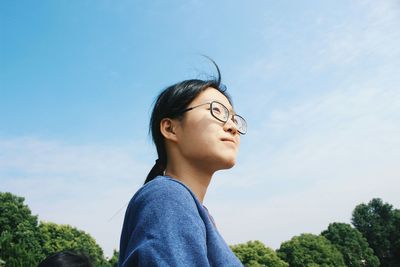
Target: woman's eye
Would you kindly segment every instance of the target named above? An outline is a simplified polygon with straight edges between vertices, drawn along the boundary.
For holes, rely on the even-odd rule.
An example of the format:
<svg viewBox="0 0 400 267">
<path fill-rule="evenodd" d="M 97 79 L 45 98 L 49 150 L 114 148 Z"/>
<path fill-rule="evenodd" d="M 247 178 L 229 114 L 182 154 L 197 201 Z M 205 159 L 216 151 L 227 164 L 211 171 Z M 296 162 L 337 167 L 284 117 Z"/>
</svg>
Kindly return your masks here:
<svg viewBox="0 0 400 267">
<path fill-rule="evenodd" d="M 213 107 L 212 111 L 215 113 L 220 114 L 221 112 L 220 108 L 216 107 Z"/>
</svg>

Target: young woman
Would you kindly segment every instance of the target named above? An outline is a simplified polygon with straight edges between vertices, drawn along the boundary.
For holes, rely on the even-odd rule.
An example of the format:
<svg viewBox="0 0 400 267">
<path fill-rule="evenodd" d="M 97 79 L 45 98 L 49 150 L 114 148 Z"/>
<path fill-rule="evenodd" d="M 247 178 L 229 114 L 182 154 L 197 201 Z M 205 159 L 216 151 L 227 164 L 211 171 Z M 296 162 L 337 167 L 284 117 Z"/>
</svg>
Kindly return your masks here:
<svg viewBox="0 0 400 267">
<path fill-rule="evenodd" d="M 187 80 L 168 87 L 159 95 L 155 103 L 150 122 L 150 129 L 158 154 L 158 159 L 148 175 L 144 185 L 131 199 L 126 212 L 120 242 L 119 266 L 242 266 L 219 233 L 211 216 L 202 204 L 209 184 L 214 173 L 219 170 L 228 169 L 234 166 L 240 142 L 240 134 L 246 134 L 246 121 L 233 110 L 232 103 L 221 83 L 220 72 L 214 61 L 219 76 L 214 80 Z"/>
</svg>

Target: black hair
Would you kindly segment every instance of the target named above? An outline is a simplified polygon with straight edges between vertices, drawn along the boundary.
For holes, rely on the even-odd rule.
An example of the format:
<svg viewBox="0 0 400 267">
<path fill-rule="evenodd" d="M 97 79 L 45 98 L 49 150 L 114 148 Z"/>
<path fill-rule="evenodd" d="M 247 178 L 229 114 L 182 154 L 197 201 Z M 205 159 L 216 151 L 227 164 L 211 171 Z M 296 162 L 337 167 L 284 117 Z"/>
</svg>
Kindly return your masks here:
<svg viewBox="0 0 400 267">
<path fill-rule="evenodd" d="M 226 87 L 221 82 L 221 74 L 218 66 L 212 59 L 208 58 L 214 65 L 217 71 L 217 77 L 206 80 L 195 79 L 185 80 L 170 86 L 163 90 L 158 96 L 155 101 L 150 121 L 149 131 L 152 135 L 152 138 L 157 150 L 158 158 L 155 164 L 147 176 L 145 184 L 153 179 L 157 176 L 163 174 L 167 164 L 167 157 L 164 138 L 160 130 L 160 124 L 162 119 L 167 118 L 173 119 L 176 118 L 181 118 L 182 113 L 193 100 L 203 91 L 210 87 L 216 89 L 222 93 L 232 105 L 231 97 L 226 93 Z"/>
<path fill-rule="evenodd" d="M 67 250 L 65 251 L 58 252 L 50 255 L 41 262 L 39 263 L 38 267 L 91 267 L 93 266 L 91 261 L 89 257 L 85 254 L 81 252 L 71 251 Z"/>
</svg>

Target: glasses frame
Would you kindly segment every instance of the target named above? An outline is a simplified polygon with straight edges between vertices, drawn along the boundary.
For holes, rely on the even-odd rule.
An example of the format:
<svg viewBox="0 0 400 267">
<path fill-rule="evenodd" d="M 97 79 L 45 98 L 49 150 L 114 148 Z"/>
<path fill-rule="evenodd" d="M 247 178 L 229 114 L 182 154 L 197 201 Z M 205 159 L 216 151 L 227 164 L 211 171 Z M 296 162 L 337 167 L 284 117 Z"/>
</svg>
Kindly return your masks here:
<svg viewBox="0 0 400 267">
<path fill-rule="evenodd" d="M 244 135 L 247 133 L 247 123 L 245 119 L 241 116 L 233 113 L 232 115 L 231 113 L 227 107 L 221 103 L 217 101 L 210 101 L 212 102 L 208 102 L 191 107 L 187 108 L 181 112 L 180 113 L 182 114 L 189 111 L 204 105 L 209 105 L 211 115 L 216 119 L 221 122 L 226 123 L 230 118 L 236 126 L 237 131 L 241 134 Z M 217 117 L 213 112 L 212 105 L 214 103 L 216 103 L 222 106 L 226 111 L 228 115 L 226 120 L 223 120 Z M 237 119 L 235 118 L 239 118 L 242 122 L 243 121 L 245 126 L 245 130 L 244 132 L 240 130 L 239 129 L 238 124 L 234 121 L 237 121 Z"/>
</svg>

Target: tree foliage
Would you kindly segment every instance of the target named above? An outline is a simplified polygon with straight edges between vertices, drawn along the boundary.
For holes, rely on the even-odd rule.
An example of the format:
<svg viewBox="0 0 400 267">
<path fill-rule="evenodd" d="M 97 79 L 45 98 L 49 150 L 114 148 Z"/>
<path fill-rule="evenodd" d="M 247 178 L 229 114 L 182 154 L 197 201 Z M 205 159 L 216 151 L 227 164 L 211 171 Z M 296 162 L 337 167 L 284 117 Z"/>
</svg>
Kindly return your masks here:
<svg viewBox="0 0 400 267">
<path fill-rule="evenodd" d="M 119 252 L 118 251 L 114 249 L 113 254 L 113 255 L 108 261 L 108 262 L 110 266 L 111 267 L 117 267 L 118 265 Z"/>
<path fill-rule="evenodd" d="M 356 207 L 353 212 L 352 221 L 353 225 L 363 234 L 379 259 L 382 267 L 400 266 L 400 210 L 393 209 L 392 205 L 385 203 L 379 198 L 376 198 L 371 200 L 368 204 L 361 204 Z"/>
<path fill-rule="evenodd" d="M 322 235 L 326 238 L 342 253 L 346 266 L 363 267 L 363 266 L 370 267 L 379 267 L 379 260 L 374 254 L 367 241 L 359 231 L 348 224 L 342 223 L 333 223 L 328 226 L 328 229 L 322 232 Z"/>
<path fill-rule="evenodd" d="M 66 250 L 70 250 L 83 252 L 89 256 L 92 260 L 95 266 L 109 266 L 108 262 L 105 260 L 102 249 L 90 235 L 69 225 L 59 225 L 54 223 L 46 222 L 42 222 L 39 227 L 41 235 L 41 243 L 44 255 L 49 255 L 53 253 Z"/>
<path fill-rule="evenodd" d="M 261 241 L 252 241 L 230 247 L 236 255 L 245 266 L 250 267 L 270 266 L 268 267 L 306 266 L 310 267 L 317 266 L 325 267 L 334 266 L 375 267 L 379 266 L 387 267 L 400 266 L 400 210 L 393 208 L 389 203 L 383 203 L 381 199 L 373 199 L 367 204 L 359 204 L 353 211 L 352 222 L 355 228 L 348 224 L 340 223 L 332 223 L 320 236 L 309 234 L 304 234 L 294 237 L 289 241 L 282 243 L 277 252 L 267 247 Z M 102 249 L 90 235 L 69 225 L 60 225 L 48 222 L 38 223 L 37 216 L 32 215 L 28 206 L 24 204 L 24 198 L 8 193 L 0 193 L 0 266 L 10 267 L 35 266 L 47 256 L 53 253 L 68 250 L 80 251 L 91 257 L 95 266 L 112 267 L 117 266 L 118 260 L 118 253 L 115 249 L 113 255 L 110 259 L 105 259 Z"/>
<path fill-rule="evenodd" d="M 58 225 L 54 223 L 38 223 L 37 217 L 32 215 L 28 206 L 24 204 L 24 198 L 16 196 L 10 193 L 6 193 L 0 192 L 0 262 L 3 261 L 6 263 L 0 263 L 0 266 L 14 267 L 37 266 L 39 262 L 52 253 L 68 250 L 74 250 L 83 252 L 90 256 L 95 266 L 113 266 L 105 259 L 101 248 L 90 235 L 71 226 L 67 225 Z M 115 262 L 114 258 L 111 259 Z"/>
<path fill-rule="evenodd" d="M 5 262 L 5 266 L 9 267 L 18 266 L 35 266 L 43 256 L 40 246 L 40 242 L 37 217 L 32 215 L 28 206 L 24 204 L 24 198 L 15 196 L 10 193 L 6 193 L 0 192 L 0 258 Z"/>
<path fill-rule="evenodd" d="M 288 263 L 292 267 L 314 266 L 329 267 L 337 267 L 346 266 L 342 255 L 337 248 L 330 243 L 325 237 L 311 234 L 302 234 L 299 236 L 295 236 L 289 241 L 283 242 L 277 252 L 279 257 Z"/>
<path fill-rule="evenodd" d="M 265 246 L 262 242 L 258 241 L 249 241 L 248 243 L 231 246 L 232 250 L 242 263 L 247 267 L 259 267 L 263 266 L 274 267 L 286 267 L 289 265 L 278 257 L 275 251 Z"/>
</svg>

